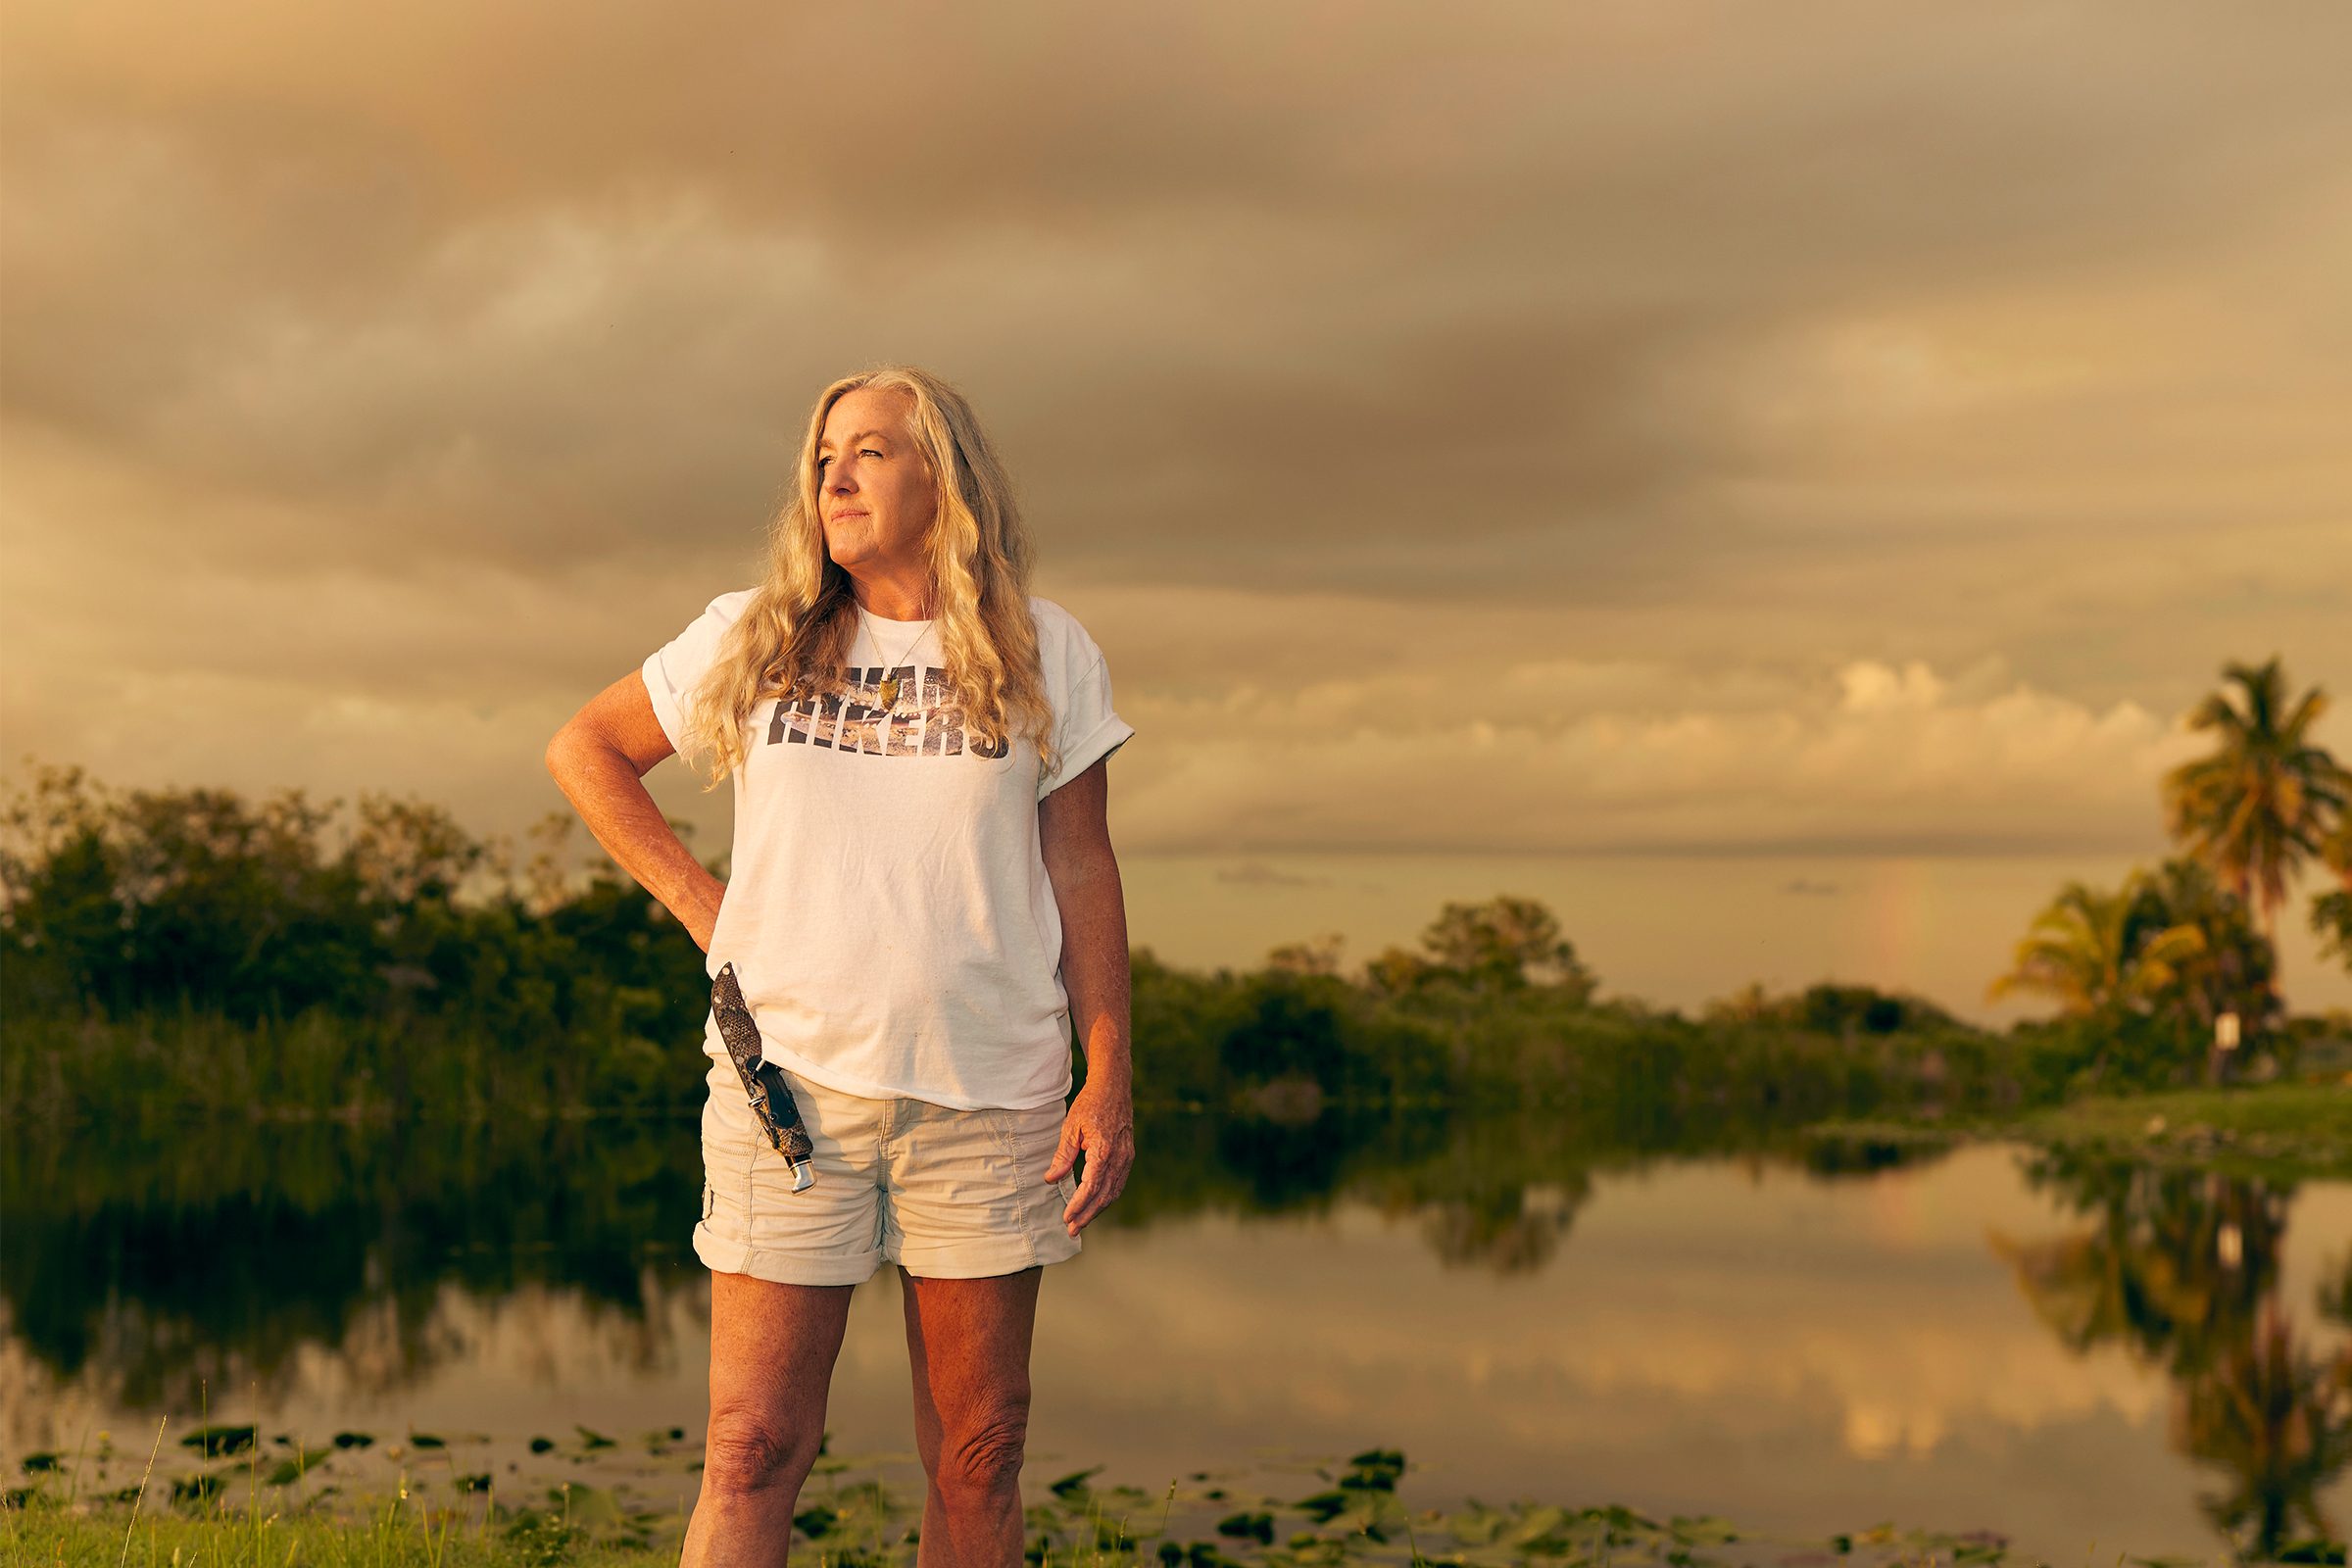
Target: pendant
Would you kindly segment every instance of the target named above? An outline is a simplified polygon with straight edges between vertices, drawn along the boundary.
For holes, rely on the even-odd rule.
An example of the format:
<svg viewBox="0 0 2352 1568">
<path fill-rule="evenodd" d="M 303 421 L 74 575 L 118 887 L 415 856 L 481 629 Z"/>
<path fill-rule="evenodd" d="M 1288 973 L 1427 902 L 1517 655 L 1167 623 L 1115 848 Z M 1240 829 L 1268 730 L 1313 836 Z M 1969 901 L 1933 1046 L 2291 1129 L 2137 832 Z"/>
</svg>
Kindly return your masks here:
<svg viewBox="0 0 2352 1568">
<path fill-rule="evenodd" d="M 880 687 L 880 707 L 887 710 L 895 706 L 900 687 L 900 680 L 894 676 L 882 681 Z"/>
</svg>

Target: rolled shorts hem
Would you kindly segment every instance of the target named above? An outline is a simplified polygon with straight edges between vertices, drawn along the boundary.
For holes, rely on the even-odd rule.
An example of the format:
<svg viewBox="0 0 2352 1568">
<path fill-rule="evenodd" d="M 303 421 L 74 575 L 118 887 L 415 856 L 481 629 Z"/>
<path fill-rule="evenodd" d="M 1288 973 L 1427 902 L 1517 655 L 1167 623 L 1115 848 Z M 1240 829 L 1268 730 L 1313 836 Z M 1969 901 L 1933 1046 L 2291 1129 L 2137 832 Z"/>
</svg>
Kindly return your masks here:
<svg viewBox="0 0 2352 1568">
<path fill-rule="evenodd" d="M 711 1271 L 744 1275 L 774 1283 L 812 1286 L 855 1286 L 870 1278 L 882 1261 L 879 1254 L 857 1263 L 847 1260 L 803 1258 L 772 1250 L 758 1249 L 711 1234 L 707 1227 L 698 1225 L 693 1238 L 696 1254 Z"/>
<path fill-rule="evenodd" d="M 1080 1238 L 1069 1237 L 1067 1247 L 987 1250 L 964 1247 L 950 1252 L 921 1253 L 900 1260 L 878 1254 L 862 1263 L 800 1257 L 770 1249 L 757 1249 L 713 1235 L 699 1225 L 693 1239 L 697 1256 L 712 1271 L 745 1275 L 774 1283 L 813 1286 L 852 1286 L 865 1282 L 886 1262 L 895 1262 L 917 1278 L 967 1279 L 997 1277 L 1071 1260 L 1082 1251 Z"/>
<path fill-rule="evenodd" d="M 984 1249 L 967 1246 L 956 1248 L 951 1251 L 917 1252 L 893 1260 L 916 1278 L 986 1278 L 1020 1272 L 1032 1266 L 1046 1266 L 1075 1258 L 1081 1250 L 1079 1239 L 1062 1234 L 1068 1246 L 1046 1245 L 1030 1248 Z"/>
</svg>

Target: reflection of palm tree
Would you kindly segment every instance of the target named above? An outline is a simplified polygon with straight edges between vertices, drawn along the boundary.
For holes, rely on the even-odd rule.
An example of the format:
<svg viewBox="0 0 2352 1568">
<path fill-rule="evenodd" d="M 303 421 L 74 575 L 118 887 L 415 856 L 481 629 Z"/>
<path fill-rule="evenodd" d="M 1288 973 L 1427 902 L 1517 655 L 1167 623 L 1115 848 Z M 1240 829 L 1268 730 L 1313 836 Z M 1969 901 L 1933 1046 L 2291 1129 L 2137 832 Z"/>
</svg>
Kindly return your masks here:
<svg viewBox="0 0 2352 1568">
<path fill-rule="evenodd" d="M 2046 1155 L 2027 1168 L 2030 1186 L 2067 1188 L 2095 1224 L 2086 1232 L 2022 1243 L 1995 1232 L 1987 1238 L 1993 1250 L 2012 1268 L 2036 1316 L 2079 1355 L 2106 1343 L 2123 1344 L 2144 1362 L 2179 1372 L 2180 1356 L 2196 1357 L 2193 1343 L 2202 1327 L 2221 1317 L 2212 1268 L 2182 1265 L 2190 1257 L 2209 1265 L 2219 1249 L 2182 1210 L 2181 1199 L 2192 1178 L 2118 1164 L 2071 1164 Z M 2252 1255 L 2258 1265 L 2267 1265 L 2271 1254 L 2258 1244 Z"/>
<path fill-rule="evenodd" d="M 2132 1341 L 2135 1330 L 2155 1316 L 2147 1304 L 2144 1284 L 2126 1270 L 2127 1253 L 2092 1237 L 2069 1237 L 2025 1244 L 1995 1231 L 1986 1237 L 1994 1253 L 2011 1268 L 2036 1316 L 2070 1350 L 2080 1354 L 2108 1340 Z"/>
<path fill-rule="evenodd" d="M 2021 1286 L 2045 1322 L 2079 1352 L 2110 1340 L 2130 1345 L 2139 1356 L 2179 1377 L 2203 1372 L 2250 1335 L 2257 1304 L 2274 1290 L 2291 1189 L 2210 1173 L 2160 1170 L 2051 1151 L 2028 1158 L 2023 1168 L 2030 1187 L 2054 1194 L 2095 1222 L 2090 1232 L 2022 1244 L 1994 1234 L 1993 1249 L 2018 1271 Z"/>
<path fill-rule="evenodd" d="M 2215 1525 L 2233 1538 L 2250 1524 L 2253 1528 L 2252 1553 L 2263 1558 L 2275 1557 L 2295 1521 L 2332 1541 L 2336 1532 L 2318 1499 L 2318 1492 L 2352 1460 L 2352 1394 L 2347 1379 L 2352 1348 L 2341 1348 L 2330 1365 L 2301 1353 L 2274 1296 L 2263 1304 L 2260 1328 L 2211 1372 L 2183 1384 L 2174 1408 L 2174 1441 L 2186 1454 L 2226 1470 L 2232 1489 L 2199 1502 Z"/>
<path fill-rule="evenodd" d="M 2107 1007 L 2145 1007 L 2179 982 L 2180 967 L 2203 952 L 2203 938 L 2193 925 L 2178 925 L 2150 931 L 2144 924 L 2143 877 L 2135 872 L 2118 892 L 2101 893 L 2079 881 L 2071 882 L 2034 920 L 2030 933 L 2015 950 L 2012 969 L 1992 982 L 1988 994 L 1996 999 L 2023 989 L 2054 996 L 2068 1012 L 2092 1012 Z"/>
<path fill-rule="evenodd" d="M 2280 661 L 2276 657 L 2259 667 L 2230 662 L 2224 672 L 2243 692 L 2242 711 L 2224 691 L 2209 695 L 2187 719 L 2190 728 L 2219 731 L 2219 750 L 2167 773 L 2162 785 L 2168 829 L 2218 871 L 2243 901 L 2258 908 L 2265 936 L 2276 942 L 2276 913 L 2304 856 L 2316 853 L 2333 817 L 2345 810 L 2352 792 L 2352 773 L 2308 738 L 2312 725 L 2328 707 L 2326 693 L 2316 686 L 2290 706 Z"/>
<path fill-rule="evenodd" d="M 2297 1347 L 2278 1301 L 2278 1271 L 2291 1188 L 2210 1173 L 2165 1172 L 2047 1152 L 2023 1162 L 2028 1183 L 2094 1221 L 2088 1231 L 2023 1243 L 1995 1234 L 1990 1245 L 2009 1263 L 2038 1316 L 2078 1354 L 2109 1341 L 2167 1370 L 2178 1390 L 2172 1441 L 2187 1456 L 2223 1467 L 2233 1482 L 2230 1493 L 2205 1504 L 2208 1515 L 2227 1534 L 2252 1524 L 2261 1551 L 2274 1554 L 2296 1520 L 2332 1535 L 2316 1495 L 2352 1461 L 2352 1347 L 2326 1363 Z"/>
<path fill-rule="evenodd" d="M 2319 1308 L 2322 1316 L 2334 1320 L 2352 1330 L 2352 1249 L 2348 1249 L 2332 1279 L 2323 1283 L 2319 1292 Z M 2348 1364 L 2346 1370 L 2352 1374 L 2352 1364 Z"/>
</svg>

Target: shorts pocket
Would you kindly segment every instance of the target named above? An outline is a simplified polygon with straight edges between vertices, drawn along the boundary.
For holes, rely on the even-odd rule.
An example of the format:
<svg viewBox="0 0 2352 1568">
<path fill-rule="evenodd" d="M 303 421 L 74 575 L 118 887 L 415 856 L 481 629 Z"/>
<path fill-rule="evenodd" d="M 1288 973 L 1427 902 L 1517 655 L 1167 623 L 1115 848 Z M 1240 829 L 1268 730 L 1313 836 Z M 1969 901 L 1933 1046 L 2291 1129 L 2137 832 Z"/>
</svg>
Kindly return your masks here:
<svg viewBox="0 0 2352 1568">
<path fill-rule="evenodd" d="M 1018 1175 L 1022 1170 L 1022 1157 L 1013 1113 L 1001 1107 L 982 1107 L 975 1112 L 1011 1169 Z"/>
<path fill-rule="evenodd" d="M 1012 1165 L 1022 1189 L 1046 1185 L 1045 1175 L 1058 1147 L 1065 1110 L 1058 1104 L 1023 1110 L 993 1108 L 984 1113 Z M 1071 1178 L 1066 1176 L 1058 1180 L 1068 1182 Z"/>
</svg>

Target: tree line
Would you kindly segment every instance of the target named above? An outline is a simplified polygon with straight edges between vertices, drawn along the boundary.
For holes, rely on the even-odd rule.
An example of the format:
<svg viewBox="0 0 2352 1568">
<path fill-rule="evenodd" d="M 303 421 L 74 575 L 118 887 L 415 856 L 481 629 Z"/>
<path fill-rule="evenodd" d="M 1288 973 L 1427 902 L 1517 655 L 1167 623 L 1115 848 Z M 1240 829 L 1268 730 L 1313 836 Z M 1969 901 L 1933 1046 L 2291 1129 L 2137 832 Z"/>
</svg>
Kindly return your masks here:
<svg viewBox="0 0 2352 1568">
<path fill-rule="evenodd" d="M 571 816 L 555 812 L 522 844 L 474 838 L 437 806 L 366 795 L 351 814 L 291 789 L 259 804 L 220 788 L 110 791 L 76 768 L 40 767 L 0 813 L 0 992 L 7 997 L 0 1087 L 10 1116 L 397 1115 L 422 1111 L 471 1116 L 683 1106 L 699 1096 L 706 958 L 665 910 L 605 861 L 577 886 L 565 858 Z M 1315 944 L 1277 951 L 1258 971 L 1200 974 L 1162 962 L 1147 947 L 1132 954 L 1140 1095 L 1177 1105 L 1257 1104 L 1312 1118 L 1327 1104 L 1569 1097 L 1642 1117 L 1866 1108 L 1887 1096 L 1992 1080 L 1987 1040 L 1921 1001 L 1819 986 L 1786 1018 L 1693 1020 L 1633 1001 L 1595 1001 L 1595 981 L 1542 904 L 1506 896 L 1444 906 L 1414 951 L 1392 950 L 1350 978 Z"/>
<path fill-rule="evenodd" d="M 0 814 L 0 995 L 7 999 L 0 1079 L 8 1114 L 79 1114 L 127 1096 L 157 1113 L 557 1110 L 680 1104 L 698 1094 L 706 958 L 663 908 L 603 859 L 582 884 L 569 861 L 576 816 L 553 811 L 524 838 L 477 840 L 438 806 L 364 794 L 351 820 L 296 788 L 257 803 L 222 788 L 110 791 L 76 768 L 36 765 Z M 1542 903 L 1513 895 L 1445 905 L 1413 949 L 1392 947 L 1343 974 L 1336 937 L 1276 948 L 1256 972 L 1198 974 L 1133 954 L 1140 1093 L 1217 1106 L 1288 1084 L 1293 1111 L 1331 1100 L 1559 1096 L 1674 1111 L 1706 1102 L 1851 1110 L 1898 1101 L 2016 1102 L 2084 1087 L 2173 1083 L 2194 1074 L 2217 1015 L 2237 1011 L 2253 1044 L 2288 1056 L 2269 930 L 2302 856 L 2344 868 L 2346 772 L 2307 738 L 2326 699 L 2316 691 L 2289 707 L 2274 662 L 2231 672 L 2248 694 L 2243 711 L 2218 699 L 2199 711 L 2225 744 L 2166 780 L 2183 855 L 2111 892 L 2071 884 L 2035 923 L 1995 991 L 2036 990 L 2060 1001 L 2059 1017 L 1997 1034 L 1965 1024 L 1922 998 L 1827 981 L 1779 998 L 1752 986 L 1689 1017 L 1631 999 L 1599 1000 L 1596 979 Z M 2314 905 L 2352 963 L 2352 870 L 2345 891 Z"/>
</svg>

